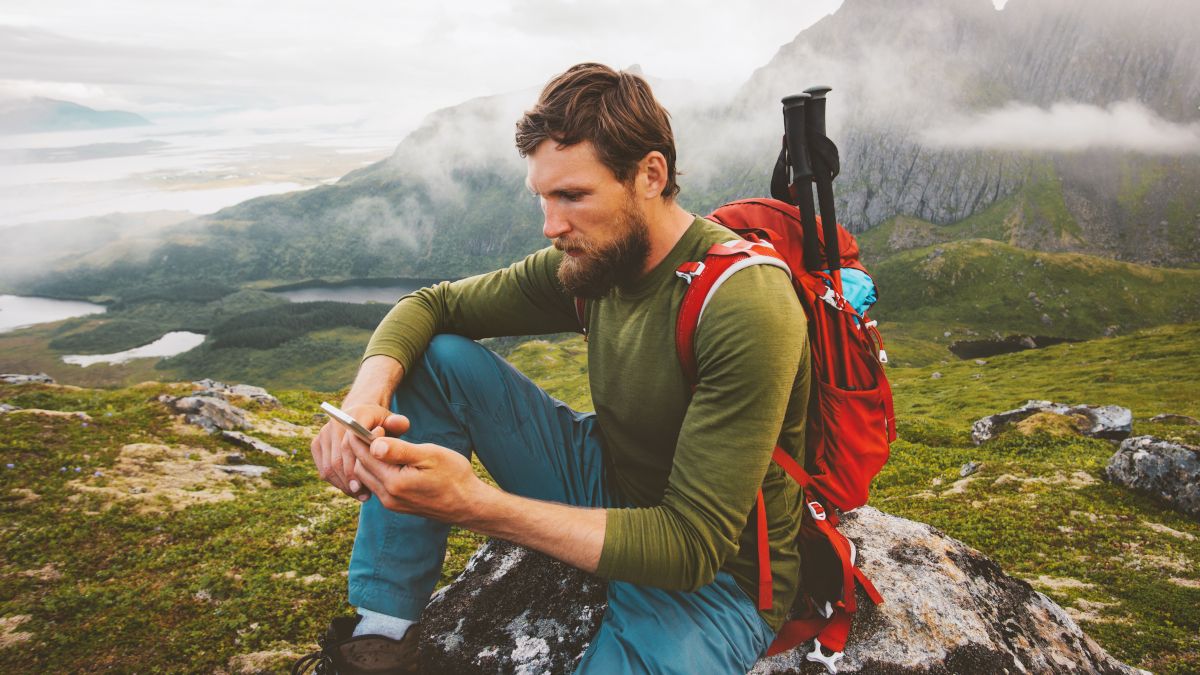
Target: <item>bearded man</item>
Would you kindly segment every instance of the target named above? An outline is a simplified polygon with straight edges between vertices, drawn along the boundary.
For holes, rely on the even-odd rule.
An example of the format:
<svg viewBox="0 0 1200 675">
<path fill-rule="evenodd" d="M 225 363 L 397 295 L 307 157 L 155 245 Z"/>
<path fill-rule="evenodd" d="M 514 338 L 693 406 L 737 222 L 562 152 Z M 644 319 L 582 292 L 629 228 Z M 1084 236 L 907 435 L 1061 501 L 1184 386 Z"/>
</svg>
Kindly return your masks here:
<svg viewBox="0 0 1200 675">
<path fill-rule="evenodd" d="M 767 649 L 797 591 L 800 560 L 794 544 L 800 520 L 800 488 L 770 461 L 776 444 L 801 460 L 809 386 L 805 317 L 787 275 L 776 267 L 754 266 L 736 272 L 711 296 L 694 339 L 698 378 L 689 382 L 677 359 L 673 325 L 687 284 L 675 273 L 681 264 L 701 260 L 711 245 L 737 239 L 733 233 L 678 206 L 675 149 L 669 118 L 643 78 L 596 64 L 580 64 L 553 78 L 517 125 L 516 148 L 527 160 L 527 186 L 541 204 L 549 246 L 502 270 L 420 290 L 399 300 L 373 335 L 343 408 L 379 436 L 369 447 L 331 421 L 312 443 L 319 476 L 363 502 L 349 570 L 349 600 L 357 614 L 334 620 L 319 658 L 326 673 L 417 672 L 415 624 L 439 577 L 450 523 L 524 545 L 609 580 L 607 612 L 576 673 L 745 673 Z M 581 331 L 575 298 L 585 298 L 590 386 L 596 413 L 577 413 L 548 395 L 473 338 Z M 753 512 L 761 488 L 768 522 L 771 579 L 762 603 Z M 500 486 L 483 483 L 470 468 L 474 453 Z"/>
</svg>

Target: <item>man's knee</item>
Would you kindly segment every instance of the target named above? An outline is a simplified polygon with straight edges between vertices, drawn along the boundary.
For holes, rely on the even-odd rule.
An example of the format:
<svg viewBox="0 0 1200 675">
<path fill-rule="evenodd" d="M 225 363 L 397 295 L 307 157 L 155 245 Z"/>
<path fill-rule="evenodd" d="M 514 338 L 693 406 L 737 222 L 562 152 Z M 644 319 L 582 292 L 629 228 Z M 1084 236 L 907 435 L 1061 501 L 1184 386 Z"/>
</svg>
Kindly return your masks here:
<svg viewBox="0 0 1200 675">
<path fill-rule="evenodd" d="M 435 335 L 426 350 L 424 357 L 425 364 L 435 378 L 445 382 L 454 381 L 463 383 L 477 380 L 481 376 L 493 372 L 496 366 L 495 357 L 489 350 L 475 342 L 462 336 L 450 334 Z"/>
</svg>

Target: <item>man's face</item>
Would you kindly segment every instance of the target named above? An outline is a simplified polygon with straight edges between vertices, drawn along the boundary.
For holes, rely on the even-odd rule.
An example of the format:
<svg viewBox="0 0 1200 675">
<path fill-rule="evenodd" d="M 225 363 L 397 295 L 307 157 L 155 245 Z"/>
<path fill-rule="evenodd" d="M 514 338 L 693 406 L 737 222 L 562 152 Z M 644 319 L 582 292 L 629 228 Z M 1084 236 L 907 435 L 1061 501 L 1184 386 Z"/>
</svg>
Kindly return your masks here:
<svg viewBox="0 0 1200 675">
<path fill-rule="evenodd" d="M 558 270 L 558 279 L 572 295 L 585 298 L 600 298 L 614 286 L 634 280 L 641 274 L 649 251 L 649 236 L 646 220 L 631 183 L 622 183 L 596 156 L 591 143 L 585 142 L 559 149 L 553 140 L 547 140 L 528 156 L 528 187 L 537 195 L 545 217 L 543 232 L 565 255 Z"/>
</svg>

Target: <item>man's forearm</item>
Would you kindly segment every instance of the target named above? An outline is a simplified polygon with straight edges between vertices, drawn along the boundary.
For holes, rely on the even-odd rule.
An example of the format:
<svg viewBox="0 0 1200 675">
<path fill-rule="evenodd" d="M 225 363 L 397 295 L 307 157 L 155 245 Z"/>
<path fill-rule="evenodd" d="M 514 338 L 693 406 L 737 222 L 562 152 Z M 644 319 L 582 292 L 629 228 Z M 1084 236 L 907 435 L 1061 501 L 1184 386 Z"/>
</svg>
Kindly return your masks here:
<svg viewBox="0 0 1200 675">
<path fill-rule="evenodd" d="M 459 525 L 485 535 L 501 538 L 541 552 L 589 573 L 597 571 L 605 537 L 607 513 L 605 509 L 576 507 L 517 496 L 485 484 L 486 488 L 475 501 L 470 516 Z"/>
<path fill-rule="evenodd" d="M 375 355 L 364 360 L 361 365 L 351 388 L 343 402 L 343 407 L 348 408 L 355 405 L 372 404 L 387 408 L 392 393 L 401 381 L 405 370 L 397 359 L 383 355 Z"/>
</svg>

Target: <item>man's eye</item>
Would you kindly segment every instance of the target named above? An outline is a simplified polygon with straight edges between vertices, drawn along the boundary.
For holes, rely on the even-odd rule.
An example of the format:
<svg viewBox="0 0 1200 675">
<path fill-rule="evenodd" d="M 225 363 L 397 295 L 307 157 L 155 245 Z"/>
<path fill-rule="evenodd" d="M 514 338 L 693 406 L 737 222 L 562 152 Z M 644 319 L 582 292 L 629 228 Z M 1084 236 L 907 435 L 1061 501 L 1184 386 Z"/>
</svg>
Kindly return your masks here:
<svg viewBox="0 0 1200 675">
<path fill-rule="evenodd" d="M 580 201 L 584 196 L 580 193 L 563 193 L 563 198 L 570 202 L 576 202 Z"/>
</svg>

